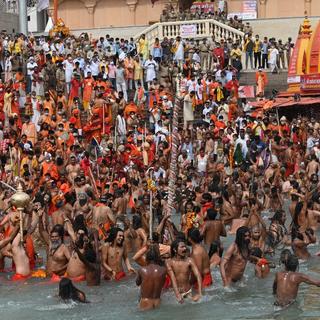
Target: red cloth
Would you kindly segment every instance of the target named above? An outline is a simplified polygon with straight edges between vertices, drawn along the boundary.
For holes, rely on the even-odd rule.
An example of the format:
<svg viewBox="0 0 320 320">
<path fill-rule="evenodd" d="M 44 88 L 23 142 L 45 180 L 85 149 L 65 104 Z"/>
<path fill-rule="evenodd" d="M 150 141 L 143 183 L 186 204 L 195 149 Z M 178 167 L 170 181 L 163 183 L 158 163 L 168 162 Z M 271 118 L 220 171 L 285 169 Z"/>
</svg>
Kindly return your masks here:
<svg viewBox="0 0 320 320">
<path fill-rule="evenodd" d="M 53 273 L 51 277 L 51 280 L 49 281 L 54 282 L 60 282 L 61 278 L 60 276 L 54 273 Z"/>
<path fill-rule="evenodd" d="M 74 282 L 81 282 L 86 280 L 86 279 L 85 275 L 81 275 L 77 277 L 69 277 L 66 273 L 66 277 L 73 281 Z"/>
<path fill-rule="evenodd" d="M 126 273 L 122 271 L 120 272 L 118 272 L 115 277 L 116 282 L 117 281 L 121 281 L 120 280 L 126 277 Z"/>
<path fill-rule="evenodd" d="M 27 275 L 25 276 L 17 273 L 13 275 L 11 279 L 13 281 L 22 281 L 27 279 L 31 276 L 29 275 Z"/>
<path fill-rule="evenodd" d="M 202 288 L 210 287 L 213 283 L 213 281 L 212 277 L 210 273 L 209 273 L 205 275 L 204 276 L 202 280 Z M 197 281 L 194 286 L 196 290 L 198 287 Z"/>
<path fill-rule="evenodd" d="M 163 286 L 164 289 L 167 289 L 171 287 L 172 286 L 171 281 L 171 280 L 168 274 L 166 276 L 165 282 Z"/>
<path fill-rule="evenodd" d="M 31 235 L 27 235 L 26 238 L 26 252 L 29 259 L 30 270 L 31 269 L 32 271 L 35 267 L 35 252 L 33 242 Z"/>
</svg>

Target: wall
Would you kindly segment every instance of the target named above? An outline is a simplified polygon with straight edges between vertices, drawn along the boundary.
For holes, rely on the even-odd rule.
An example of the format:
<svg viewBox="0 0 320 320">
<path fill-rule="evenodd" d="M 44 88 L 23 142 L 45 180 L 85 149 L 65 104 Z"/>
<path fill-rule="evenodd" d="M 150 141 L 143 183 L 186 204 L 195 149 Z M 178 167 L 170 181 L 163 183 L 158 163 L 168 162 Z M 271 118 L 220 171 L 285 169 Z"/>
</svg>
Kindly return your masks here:
<svg viewBox="0 0 320 320">
<path fill-rule="evenodd" d="M 298 17 L 303 16 L 306 9 L 308 10 L 307 0 L 257 0 L 258 6 L 258 18 L 267 18 L 290 17 Z M 228 0 L 228 4 L 229 12 L 242 12 L 242 0 Z M 320 0 L 311 0 L 310 5 L 311 11 L 307 14 L 310 16 L 320 16 Z M 265 5 L 261 4 L 265 2 Z"/>
<path fill-rule="evenodd" d="M 19 22 L 18 15 L 9 13 L 5 13 L 0 11 L 0 30 L 5 30 L 9 33 L 14 33 L 19 31 Z"/>
<path fill-rule="evenodd" d="M 277 39 L 282 39 L 285 43 L 288 37 L 290 37 L 294 40 L 297 38 L 300 25 L 303 23 L 304 17 L 299 17 L 297 18 L 288 18 L 268 19 L 250 20 L 250 24 L 252 25 L 254 35 L 259 34 L 261 38 L 265 36 L 270 37 L 274 37 Z M 313 29 L 316 25 L 320 19 L 320 17 L 311 17 L 309 19 Z"/>
<path fill-rule="evenodd" d="M 166 0 L 159 0 L 152 7 L 151 0 L 97 0 L 93 1 L 85 0 L 61 0 L 59 4 L 58 16 L 63 19 L 66 25 L 72 30 L 77 29 L 100 28 L 115 26 L 142 25 L 146 25 L 150 23 L 159 21 L 161 12 L 168 1 Z M 52 7 L 52 0 L 50 6 Z M 95 5 L 91 6 L 93 2 Z"/>
</svg>

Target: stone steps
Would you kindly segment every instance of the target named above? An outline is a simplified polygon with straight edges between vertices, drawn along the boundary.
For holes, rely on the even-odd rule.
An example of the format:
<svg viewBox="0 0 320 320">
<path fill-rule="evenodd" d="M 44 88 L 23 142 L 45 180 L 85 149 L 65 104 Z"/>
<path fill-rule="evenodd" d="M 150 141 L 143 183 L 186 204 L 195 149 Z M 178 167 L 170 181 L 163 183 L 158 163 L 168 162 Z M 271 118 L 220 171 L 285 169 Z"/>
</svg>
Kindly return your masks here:
<svg viewBox="0 0 320 320">
<path fill-rule="evenodd" d="M 287 78 L 287 70 L 283 70 L 278 74 L 272 74 L 271 72 L 267 72 L 268 83 L 265 90 L 267 96 L 272 94 L 272 90 L 275 89 L 280 92 L 281 91 L 285 91 L 288 89 Z M 255 80 L 255 71 L 251 70 L 250 71 L 246 71 L 241 73 L 240 81 L 240 85 L 243 86 L 256 85 Z"/>
</svg>

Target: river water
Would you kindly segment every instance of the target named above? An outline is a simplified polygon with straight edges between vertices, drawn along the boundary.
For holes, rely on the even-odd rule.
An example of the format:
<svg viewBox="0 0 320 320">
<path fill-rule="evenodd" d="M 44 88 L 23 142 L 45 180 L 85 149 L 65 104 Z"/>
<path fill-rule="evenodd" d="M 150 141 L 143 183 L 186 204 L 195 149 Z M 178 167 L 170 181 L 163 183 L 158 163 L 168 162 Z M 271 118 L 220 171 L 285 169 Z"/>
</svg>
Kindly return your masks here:
<svg viewBox="0 0 320 320">
<path fill-rule="evenodd" d="M 179 305 L 176 301 L 172 290 L 164 293 L 161 307 L 156 310 L 141 313 L 137 308 L 139 290 L 135 285 L 134 275 L 119 283 L 102 281 L 102 286 L 91 288 L 81 284 L 75 285 L 85 292 L 91 304 L 61 303 L 57 297 L 58 284 L 50 284 L 44 280 L 32 279 L 22 283 L 14 283 L 10 281 L 8 274 L 0 273 L 0 320 L 28 319 L 33 320 L 69 320 L 73 319 L 82 320 L 129 320 L 140 319 L 185 320 L 194 319 L 198 320 L 221 319 L 257 319 L 261 320 L 278 319 L 297 319 L 320 320 L 320 306 L 319 302 L 320 288 L 304 285 L 300 286 L 297 302 L 288 308 L 282 310 L 273 305 L 272 287 L 275 271 L 280 269 L 278 264 L 279 253 L 272 259 L 278 266 L 266 279 L 257 279 L 254 275 L 254 268 L 252 264 L 248 264 L 243 281 L 231 288 L 227 289 L 223 288 L 219 270 L 213 271 L 214 284 L 211 288 L 206 289 L 200 302 L 195 303 L 186 301 L 183 305 Z M 320 257 L 313 257 L 309 262 L 300 262 L 300 270 L 320 279 Z M 310 252 L 314 254 L 319 251 L 319 243 L 310 247 Z M 225 249 L 234 239 L 229 236 L 224 242 Z"/>
</svg>

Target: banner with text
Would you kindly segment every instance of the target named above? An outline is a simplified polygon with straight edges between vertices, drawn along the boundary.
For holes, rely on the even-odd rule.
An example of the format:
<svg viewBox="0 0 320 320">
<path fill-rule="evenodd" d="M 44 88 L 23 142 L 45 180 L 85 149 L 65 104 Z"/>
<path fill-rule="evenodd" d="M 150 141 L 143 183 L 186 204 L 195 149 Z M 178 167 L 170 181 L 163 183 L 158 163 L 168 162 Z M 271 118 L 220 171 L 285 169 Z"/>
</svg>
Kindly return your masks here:
<svg viewBox="0 0 320 320">
<path fill-rule="evenodd" d="M 184 38 L 195 37 L 197 34 L 197 26 L 194 24 L 188 24 L 186 25 L 181 25 L 180 30 L 180 36 Z"/>
</svg>

